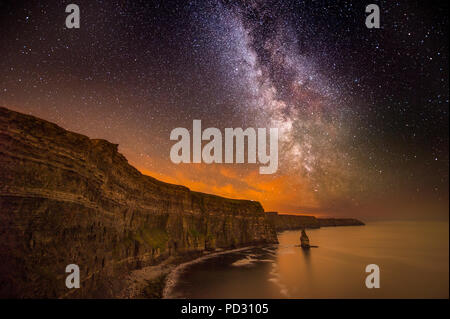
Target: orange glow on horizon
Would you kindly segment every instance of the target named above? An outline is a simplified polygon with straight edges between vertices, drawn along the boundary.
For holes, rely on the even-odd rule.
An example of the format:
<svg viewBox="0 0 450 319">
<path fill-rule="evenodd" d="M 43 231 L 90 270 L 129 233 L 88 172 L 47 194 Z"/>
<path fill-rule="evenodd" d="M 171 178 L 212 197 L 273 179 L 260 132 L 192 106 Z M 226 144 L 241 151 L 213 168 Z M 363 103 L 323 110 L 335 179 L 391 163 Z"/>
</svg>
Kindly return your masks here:
<svg viewBox="0 0 450 319">
<path fill-rule="evenodd" d="M 276 211 L 283 214 L 310 215 L 320 216 L 324 214 L 315 212 L 320 208 L 314 195 L 309 189 L 308 183 L 292 176 L 284 175 L 275 176 L 265 175 L 261 175 L 256 172 L 252 172 L 240 175 L 239 171 L 224 167 L 212 166 L 197 164 L 192 166 L 189 170 L 176 170 L 173 175 L 166 174 L 139 167 L 137 168 L 142 174 L 156 178 L 164 182 L 185 186 L 194 191 L 212 194 L 228 198 L 253 200 L 261 203 L 265 211 Z M 300 208 L 291 205 L 291 203 L 298 203 Z M 209 182 L 202 182 L 205 180 Z"/>
</svg>

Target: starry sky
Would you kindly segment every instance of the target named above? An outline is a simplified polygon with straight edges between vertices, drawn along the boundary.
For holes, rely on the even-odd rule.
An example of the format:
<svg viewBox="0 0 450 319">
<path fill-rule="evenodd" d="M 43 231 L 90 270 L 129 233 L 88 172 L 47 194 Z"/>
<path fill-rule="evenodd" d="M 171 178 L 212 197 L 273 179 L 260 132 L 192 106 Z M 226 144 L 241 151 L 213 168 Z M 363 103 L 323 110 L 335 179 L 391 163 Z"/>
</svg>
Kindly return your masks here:
<svg viewBox="0 0 450 319">
<path fill-rule="evenodd" d="M 96 138 L 103 138 L 119 145 L 119 151 L 143 173 L 171 183 L 183 184 L 194 190 L 235 198 L 259 200 L 267 211 L 372 219 L 448 219 L 448 112 L 449 108 L 448 55 L 448 5 L 446 1 L 331 1 L 263 0 L 122 1 L 79 0 L 75 1 L 0 1 L 0 105 L 54 122 L 67 129 Z M 272 175 L 259 175 L 258 164 L 173 164 L 170 160 L 170 132 L 177 127 L 192 128 L 193 119 L 202 119 L 202 127 L 216 127 L 222 130 L 227 127 L 277 127 L 280 131 L 278 172 Z M 365 25 L 365 6 L 370 3 L 379 4 L 381 14 L 381 29 L 368 29 Z M 66 29 L 65 6 L 75 2 L 80 8 L 80 29 Z"/>
</svg>

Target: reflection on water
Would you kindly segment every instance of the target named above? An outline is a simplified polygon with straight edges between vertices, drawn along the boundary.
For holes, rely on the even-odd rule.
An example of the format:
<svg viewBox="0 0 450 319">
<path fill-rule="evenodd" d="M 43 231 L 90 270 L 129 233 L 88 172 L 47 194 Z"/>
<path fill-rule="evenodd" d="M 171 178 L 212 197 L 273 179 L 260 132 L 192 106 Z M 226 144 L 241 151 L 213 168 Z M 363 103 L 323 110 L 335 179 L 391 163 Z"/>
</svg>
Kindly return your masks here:
<svg viewBox="0 0 450 319">
<path fill-rule="evenodd" d="M 449 243 L 448 223 L 428 222 L 388 222 L 384 223 L 370 223 L 365 226 L 339 227 L 316 229 L 307 231 L 311 244 L 320 247 L 303 250 L 299 245 L 300 231 L 287 231 L 279 234 L 279 245 L 257 248 L 218 256 L 190 266 L 183 273 L 175 287 L 173 297 L 192 298 L 448 298 L 449 282 Z M 380 289 L 366 289 L 365 284 L 365 266 L 374 263 L 380 267 Z"/>
</svg>

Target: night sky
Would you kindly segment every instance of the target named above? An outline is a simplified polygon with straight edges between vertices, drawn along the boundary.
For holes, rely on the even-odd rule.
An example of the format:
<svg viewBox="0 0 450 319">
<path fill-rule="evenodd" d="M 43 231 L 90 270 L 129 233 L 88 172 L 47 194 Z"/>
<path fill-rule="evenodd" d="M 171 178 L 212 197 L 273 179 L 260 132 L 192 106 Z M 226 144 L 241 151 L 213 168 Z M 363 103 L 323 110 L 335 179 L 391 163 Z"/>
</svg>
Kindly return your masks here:
<svg viewBox="0 0 450 319">
<path fill-rule="evenodd" d="M 186 185 L 194 190 L 236 198 L 259 200 L 267 211 L 358 217 L 362 219 L 448 218 L 448 112 L 449 108 L 448 55 L 448 4 L 434 1 L 258 1 L 205 0 L 201 1 L 73 1 L 0 1 L 0 105 L 49 120 L 67 129 L 95 138 L 103 138 L 119 145 L 119 151 L 142 172 L 168 182 Z M 281 130 L 278 173 L 271 175 L 259 175 L 258 164 L 173 164 L 170 160 L 170 132 L 177 127 L 191 128 L 193 119 L 202 119 L 202 127 L 243 127 L 277 127 Z M 379 4 L 381 13 L 381 29 L 367 29 L 365 25 L 365 6 L 371 3 Z M 80 29 L 67 29 L 65 7 L 72 2 L 80 6 Z"/>
</svg>

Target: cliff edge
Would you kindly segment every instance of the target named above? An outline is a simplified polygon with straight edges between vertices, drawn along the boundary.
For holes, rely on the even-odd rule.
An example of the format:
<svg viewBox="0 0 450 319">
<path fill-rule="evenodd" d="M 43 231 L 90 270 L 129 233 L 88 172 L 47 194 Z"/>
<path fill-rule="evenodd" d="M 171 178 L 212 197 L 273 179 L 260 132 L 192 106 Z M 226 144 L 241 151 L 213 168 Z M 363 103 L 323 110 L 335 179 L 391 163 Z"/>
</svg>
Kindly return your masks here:
<svg viewBox="0 0 450 319">
<path fill-rule="evenodd" d="M 0 297 L 24 298 L 87 297 L 114 297 L 123 288 L 120 283 L 123 277 L 132 270 L 156 263 L 168 257 L 219 248 L 232 248 L 247 245 L 273 243 L 277 242 L 276 232 L 259 202 L 229 199 L 191 191 L 186 187 L 162 182 L 142 174 L 128 163 L 125 157 L 118 152 L 118 146 L 105 140 L 93 139 L 66 130 L 50 122 L 0 107 Z M 80 268 L 81 288 L 69 290 L 65 287 L 65 269 L 68 264 L 77 264 Z"/>
</svg>

